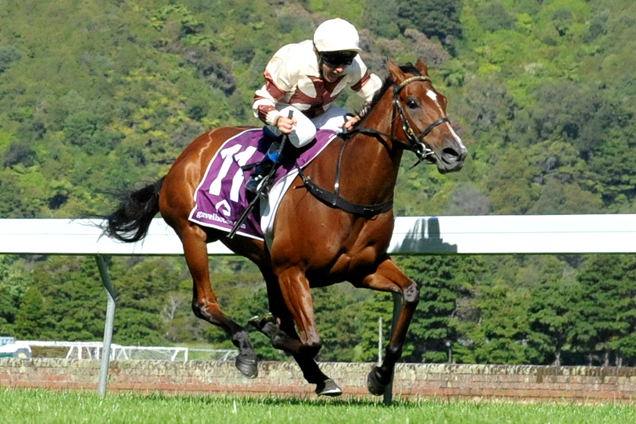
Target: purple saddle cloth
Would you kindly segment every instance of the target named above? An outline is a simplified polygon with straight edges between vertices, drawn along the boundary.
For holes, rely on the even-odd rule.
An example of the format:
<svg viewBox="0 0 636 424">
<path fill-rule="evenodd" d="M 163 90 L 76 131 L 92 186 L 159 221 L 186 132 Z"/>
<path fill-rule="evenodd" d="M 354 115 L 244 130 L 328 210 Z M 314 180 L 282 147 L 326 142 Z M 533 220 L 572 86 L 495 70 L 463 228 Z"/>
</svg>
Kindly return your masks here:
<svg viewBox="0 0 636 424">
<path fill-rule="evenodd" d="M 263 137 L 263 130 L 259 128 L 246 130 L 227 140 L 220 148 L 212 159 L 200 184 L 194 194 L 196 204 L 189 216 L 189 220 L 198 224 L 230 232 L 236 222 L 250 203 L 251 198 L 246 193 L 245 184 L 249 179 L 253 169 L 244 171 L 240 168 L 245 165 L 260 162 L 269 148 L 270 141 Z M 319 130 L 314 141 L 304 148 L 298 157 L 284 160 L 275 173 L 274 184 L 290 172 L 296 169 L 296 162 L 301 169 L 311 162 L 335 137 L 337 133 L 329 130 Z M 253 208 L 252 212 L 238 230 L 237 234 L 257 239 L 263 240 L 263 231 L 260 224 L 261 216 L 261 208 L 257 206 Z"/>
</svg>

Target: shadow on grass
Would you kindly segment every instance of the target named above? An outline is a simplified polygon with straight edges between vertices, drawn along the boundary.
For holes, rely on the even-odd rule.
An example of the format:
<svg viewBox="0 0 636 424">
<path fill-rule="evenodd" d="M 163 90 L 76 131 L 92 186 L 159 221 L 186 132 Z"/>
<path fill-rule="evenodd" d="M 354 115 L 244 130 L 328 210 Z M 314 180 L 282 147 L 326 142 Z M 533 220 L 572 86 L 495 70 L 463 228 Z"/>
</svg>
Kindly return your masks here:
<svg viewBox="0 0 636 424">
<path fill-rule="evenodd" d="M 203 405 L 233 404 L 235 401 L 237 405 L 250 406 L 345 406 L 380 407 L 397 407 L 412 406 L 420 404 L 425 401 L 395 401 L 389 406 L 384 404 L 381 397 L 376 400 L 348 398 L 305 398 L 278 396 L 265 396 L 261 397 L 253 396 L 234 396 L 230 394 L 222 395 L 174 395 L 159 393 L 152 393 L 150 394 L 130 394 L 124 395 L 142 399 L 182 402 L 199 402 Z M 123 394 L 116 394 L 117 397 Z"/>
</svg>

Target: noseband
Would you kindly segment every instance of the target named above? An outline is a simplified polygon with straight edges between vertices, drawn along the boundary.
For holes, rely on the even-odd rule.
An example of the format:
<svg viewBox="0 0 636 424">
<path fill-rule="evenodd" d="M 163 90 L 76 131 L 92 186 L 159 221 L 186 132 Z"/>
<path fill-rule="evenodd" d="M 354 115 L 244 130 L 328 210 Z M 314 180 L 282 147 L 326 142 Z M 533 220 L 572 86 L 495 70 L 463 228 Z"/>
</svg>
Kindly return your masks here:
<svg viewBox="0 0 636 424">
<path fill-rule="evenodd" d="M 417 164 L 429 156 L 435 155 L 434 151 L 427 147 L 423 140 L 425 136 L 429 134 L 435 127 L 445 122 L 450 122 L 449 117 L 443 117 L 433 122 L 417 136 L 407 118 L 402 105 L 399 100 L 399 92 L 410 83 L 416 81 L 427 81 L 431 82 L 430 78 L 426 76 L 416 76 L 407 79 L 400 84 L 394 86 L 393 91 L 393 123 L 395 122 L 395 110 L 397 110 L 401 120 L 402 128 L 410 143 L 406 143 L 401 140 L 395 139 L 391 136 L 391 141 L 404 145 L 409 150 L 413 151 L 417 156 L 419 160 Z M 393 124 L 392 125 L 391 134 L 393 134 Z"/>
</svg>

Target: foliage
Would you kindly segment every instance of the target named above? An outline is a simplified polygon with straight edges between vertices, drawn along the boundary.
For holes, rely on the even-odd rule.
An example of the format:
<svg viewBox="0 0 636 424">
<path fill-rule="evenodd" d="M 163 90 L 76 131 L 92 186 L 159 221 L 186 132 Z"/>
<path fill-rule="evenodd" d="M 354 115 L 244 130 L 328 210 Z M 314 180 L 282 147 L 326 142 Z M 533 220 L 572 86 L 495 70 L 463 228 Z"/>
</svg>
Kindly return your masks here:
<svg viewBox="0 0 636 424">
<path fill-rule="evenodd" d="M 390 38 L 396 38 L 400 33 L 400 29 L 398 26 L 397 21 L 399 10 L 399 4 L 394 0 L 367 0 L 365 9 L 363 15 L 363 20 L 365 27 L 370 29 L 373 33 L 379 37 Z"/>
<path fill-rule="evenodd" d="M 441 2 L 433 0 L 398 0 L 399 10 L 399 15 L 403 20 L 403 25 L 407 26 L 411 26 L 427 35 L 430 39 L 434 37 L 447 44 L 452 44 L 455 38 L 461 37 L 462 31 L 459 21 L 461 10 L 461 0 L 452 0 Z"/>
<path fill-rule="evenodd" d="M 381 330 L 383 344 L 382 349 L 382 356 L 390 338 L 392 327 L 392 317 L 394 306 L 394 300 L 390 294 L 381 292 L 374 292 L 372 296 L 359 304 L 355 311 L 350 307 L 351 312 L 355 314 L 358 325 L 357 331 L 360 339 L 358 344 L 353 347 L 354 356 L 352 360 L 364 362 L 378 362 L 379 347 L 378 344 L 380 338 L 379 334 Z"/>
<path fill-rule="evenodd" d="M 11 64 L 13 62 L 20 60 L 22 56 L 19 50 L 13 46 L 0 46 L 0 74 L 6 70 Z"/>
<path fill-rule="evenodd" d="M 616 353 L 616 364 L 620 365 L 624 357 L 633 358 L 635 353 L 634 346 L 634 333 L 635 329 L 634 303 L 636 295 L 632 282 L 636 271 L 636 258 L 629 256 L 594 256 L 586 263 L 578 277 L 581 286 L 580 317 L 574 331 L 575 344 L 581 350 L 588 353 L 590 360 L 596 355 L 600 357 L 599 361 L 604 365 L 609 365 L 611 351 Z"/>
<path fill-rule="evenodd" d="M 516 20 L 514 15 L 508 12 L 505 8 L 499 1 L 493 0 L 477 6 L 475 10 L 475 13 L 480 25 L 484 30 L 492 32 L 504 29 L 513 29 Z"/>
<path fill-rule="evenodd" d="M 20 307 L 15 319 L 15 332 L 18 337 L 38 340 L 43 336 L 43 330 L 47 323 L 47 314 L 44 305 L 44 300 L 41 292 L 35 286 L 31 286 L 22 297 Z"/>
<path fill-rule="evenodd" d="M 557 261 L 551 261 L 545 264 L 552 270 L 546 279 L 542 279 L 531 291 L 532 302 L 528 310 L 530 331 L 528 336 L 530 345 L 534 347 L 537 357 L 532 359 L 544 364 L 549 363 L 556 366 L 561 365 L 561 353 L 568 345 L 572 346 L 575 335 L 575 328 L 580 319 L 581 288 L 579 284 L 571 279 L 564 278 L 563 265 Z"/>
<path fill-rule="evenodd" d="M 22 300 L 32 283 L 30 280 L 30 273 L 24 269 L 25 261 L 12 256 L 0 256 L 0 334 L 15 335 L 15 322 L 21 306 Z"/>
<path fill-rule="evenodd" d="M 469 340 L 468 347 L 459 359 L 463 362 L 469 362 L 503 364 L 523 364 L 527 362 L 527 338 L 529 331 L 527 315 L 529 296 L 527 290 L 513 287 L 503 282 L 498 281 L 495 286 L 482 286 L 475 305 L 481 312 L 480 322 L 475 325 L 470 326 L 466 334 Z"/>
<path fill-rule="evenodd" d="M 482 266 L 476 258 L 468 257 L 450 256 L 416 256 L 402 259 L 398 262 L 406 273 L 416 281 L 420 288 L 420 301 L 408 334 L 405 360 L 411 362 L 441 362 L 452 361 L 451 346 L 460 338 L 457 329 L 453 324 L 454 318 L 458 311 L 459 296 L 467 296 Z"/>
<path fill-rule="evenodd" d="M 556 0 L 550 1 L 460 0 L 297 0 L 281 2 L 174 0 L 61 1 L 0 0 L 0 215 L 4 218 L 67 218 L 104 214 L 112 209 L 114 200 L 108 193 L 157 180 L 196 135 L 224 125 L 260 125 L 250 110 L 254 90 L 263 84 L 263 67 L 281 45 L 310 38 L 319 23 L 336 15 L 352 22 L 360 29 L 363 58 L 371 70 L 385 77 L 387 57 L 401 63 L 426 58 L 434 85 L 447 96 L 452 124 L 471 154 L 461 173 L 441 176 L 431 167 L 411 167 L 416 159 L 406 152 L 395 193 L 395 215 L 419 215 L 635 213 L 636 209 L 635 96 L 636 3 L 630 0 Z M 399 261 L 420 286 L 422 297 L 404 353 L 408 361 L 449 361 L 466 362 L 635 364 L 636 352 L 632 291 L 633 257 L 608 255 L 595 257 L 416 257 Z M 102 337 L 106 299 L 92 258 L 0 256 L 0 332 L 26 338 L 96 340 Z M 110 264 L 119 304 L 115 337 L 117 343 L 207 343 L 220 347 L 232 347 L 224 333 L 191 315 L 191 280 L 182 258 L 115 259 Z M 320 360 L 377 360 L 378 318 L 383 317 L 385 342 L 389 334 L 392 300 L 388 294 L 357 292 L 345 285 L 313 291 L 319 327 L 324 343 Z M 211 258 L 212 283 L 224 311 L 241 324 L 268 310 L 264 284 L 255 267 L 238 258 Z M 266 338 L 250 329 L 255 346 L 263 358 L 282 359 Z M 347 92 L 337 101 L 351 110 L 360 109 L 359 98 Z"/>
</svg>

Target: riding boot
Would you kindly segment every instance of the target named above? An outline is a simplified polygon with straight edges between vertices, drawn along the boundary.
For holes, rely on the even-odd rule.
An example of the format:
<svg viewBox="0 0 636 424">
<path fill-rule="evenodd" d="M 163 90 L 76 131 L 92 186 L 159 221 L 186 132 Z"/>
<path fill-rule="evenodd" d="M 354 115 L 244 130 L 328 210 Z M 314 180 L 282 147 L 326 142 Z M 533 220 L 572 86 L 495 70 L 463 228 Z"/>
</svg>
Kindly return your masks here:
<svg viewBox="0 0 636 424">
<path fill-rule="evenodd" d="M 264 181 L 266 176 L 270 173 L 273 168 L 279 164 L 283 157 L 281 152 L 279 151 L 280 147 L 280 143 L 277 140 L 270 145 L 270 147 L 260 163 L 254 169 L 251 175 L 250 180 L 246 183 L 245 187 L 247 191 L 255 194 L 260 191 L 261 186 Z"/>
<path fill-rule="evenodd" d="M 252 193 L 258 193 L 260 186 L 264 179 L 269 173 L 275 164 L 275 162 L 271 159 L 269 155 L 266 155 L 260 163 L 254 169 L 249 180 L 246 184 L 246 190 Z"/>
</svg>

